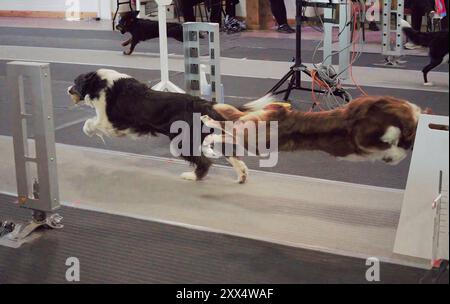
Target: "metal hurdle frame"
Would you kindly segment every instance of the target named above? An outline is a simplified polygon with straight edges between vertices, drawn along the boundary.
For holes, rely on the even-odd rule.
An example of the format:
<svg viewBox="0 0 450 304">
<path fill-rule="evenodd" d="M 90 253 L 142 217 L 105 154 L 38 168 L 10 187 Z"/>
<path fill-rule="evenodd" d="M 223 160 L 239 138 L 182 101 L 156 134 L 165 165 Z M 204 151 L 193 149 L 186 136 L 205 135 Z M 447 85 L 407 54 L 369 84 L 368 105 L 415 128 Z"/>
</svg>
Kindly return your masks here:
<svg viewBox="0 0 450 304">
<path fill-rule="evenodd" d="M 447 258 L 447 264 L 448 262 L 448 249 L 449 231 L 448 227 L 449 211 L 449 197 L 448 193 L 449 185 L 449 179 L 448 172 L 440 171 L 439 176 L 439 194 L 432 204 L 432 207 L 435 211 L 433 237 L 432 260 L 432 264 L 433 266 L 442 259 L 443 256 Z"/>
<path fill-rule="evenodd" d="M 30 240 L 30 236 L 34 230 L 41 226 L 46 226 L 52 228 L 62 228 L 61 222 L 62 217 L 54 213 L 60 206 L 56 156 L 54 123 L 50 68 L 48 63 L 20 62 L 16 61 L 7 64 L 7 86 L 8 98 L 12 106 L 12 115 L 14 123 L 12 127 L 18 200 L 18 205 L 22 208 L 30 209 L 32 213 L 32 221 L 26 225 L 15 225 L 14 231 L 0 239 L 0 245 L 19 248 L 21 244 Z M 30 157 L 29 138 L 27 123 L 29 119 L 33 121 L 35 152 L 35 157 Z M 25 100 L 25 77 L 30 81 L 30 100 Z M 31 176 L 30 163 L 35 163 L 37 167 L 37 176 Z M 31 113 L 27 113 L 25 106 L 26 101 L 31 102 Z"/>
<path fill-rule="evenodd" d="M 403 39 L 404 35 L 402 30 L 400 20 L 404 18 L 404 0 L 397 0 L 397 6 L 395 10 L 392 9 L 392 0 L 384 0 L 383 6 L 382 21 L 382 55 L 385 56 L 385 65 L 400 67 L 400 64 L 405 62 L 399 61 L 399 57 L 403 56 L 404 52 L 403 47 Z M 395 44 L 391 40 L 391 34 L 395 32 Z M 395 27 L 392 27 L 393 23 L 395 23 Z"/>
<path fill-rule="evenodd" d="M 201 96 L 201 65 L 209 66 L 211 71 L 211 83 L 212 101 L 222 103 L 224 98 L 222 88 L 220 61 L 221 56 L 220 49 L 220 28 L 218 24 L 212 23 L 205 23 L 189 22 L 183 24 L 184 40 L 185 72 L 185 85 L 187 93 L 196 96 Z M 209 53 L 207 59 L 202 59 L 200 51 L 200 32 L 208 32 L 208 45 Z"/>
</svg>

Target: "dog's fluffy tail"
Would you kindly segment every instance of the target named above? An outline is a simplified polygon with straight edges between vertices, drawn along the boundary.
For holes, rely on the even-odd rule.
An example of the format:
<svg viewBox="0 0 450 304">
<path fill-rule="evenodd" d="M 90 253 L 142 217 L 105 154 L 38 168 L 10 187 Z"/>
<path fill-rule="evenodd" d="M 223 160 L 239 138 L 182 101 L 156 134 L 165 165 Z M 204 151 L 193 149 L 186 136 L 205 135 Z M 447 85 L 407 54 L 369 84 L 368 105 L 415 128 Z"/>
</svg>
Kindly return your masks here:
<svg viewBox="0 0 450 304">
<path fill-rule="evenodd" d="M 231 121 L 236 121 L 240 119 L 250 112 L 256 112 L 262 110 L 268 106 L 268 105 L 273 104 L 276 100 L 274 95 L 268 93 L 268 95 L 239 107 L 235 107 L 231 105 L 225 104 L 217 104 L 213 106 L 215 111 L 219 113 L 224 119 Z"/>
<path fill-rule="evenodd" d="M 277 101 L 276 100 L 275 96 L 271 94 L 268 94 L 263 97 L 259 99 L 246 104 L 241 107 L 240 109 L 244 111 L 247 111 L 251 112 L 260 110 L 264 108 L 268 105 L 273 103 Z"/>
<path fill-rule="evenodd" d="M 407 21 L 402 19 L 400 22 L 401 22 L 401 26 L 403 31 L 408 39 L 413 43 L 420 46 L 429 47 L 431 43 L 435 37 L 435 33 L 431 32 L 432 33 L 427 33 L 421 32 L 414 30 L 411 26 Z"/>
</svg>

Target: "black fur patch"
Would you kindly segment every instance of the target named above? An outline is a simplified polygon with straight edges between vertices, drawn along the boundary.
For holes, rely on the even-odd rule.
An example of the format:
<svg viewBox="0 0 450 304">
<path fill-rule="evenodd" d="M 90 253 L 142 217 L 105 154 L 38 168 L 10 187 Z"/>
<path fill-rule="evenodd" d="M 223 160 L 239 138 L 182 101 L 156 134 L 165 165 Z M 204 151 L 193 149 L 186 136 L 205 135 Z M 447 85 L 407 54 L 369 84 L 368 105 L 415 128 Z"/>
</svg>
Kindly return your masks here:
<svg viewBox="0 0 450 304">
<path fill-rule="evenodd" d="M 71 90 L 80 97 L 80 101 L 85 99 L 86 95 L 89 95 L 91 99 L 95 99 L 99 97 L 100 92 L 107 87 L 107 81 L 102 79 L 98 76 L 96 72 L 90 72 L 92 73 L 83 74 L 77 77 L 74 81 L 74 85 Z"/>
</svg>

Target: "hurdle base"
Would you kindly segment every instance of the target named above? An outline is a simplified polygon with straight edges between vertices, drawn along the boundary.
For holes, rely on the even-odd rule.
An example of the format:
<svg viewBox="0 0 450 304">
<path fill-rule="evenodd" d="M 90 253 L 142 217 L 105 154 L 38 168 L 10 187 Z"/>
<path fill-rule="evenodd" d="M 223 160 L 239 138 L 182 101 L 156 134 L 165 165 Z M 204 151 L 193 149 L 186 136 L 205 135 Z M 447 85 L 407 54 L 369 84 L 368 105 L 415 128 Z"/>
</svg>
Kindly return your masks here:
<svg viewBox="0 0 450 304">
<path fill-rule="evenodd" d="M 38 221 L 34 219 L 27 223 L 23 224 L 17 224 L 12 232 L 1 237 L 0 238 L 0 246 L 2 246 L 16 249 L 21 247 L 23 244 L 28 243 L 35 240 L 42 235 L 38 233 L 35 233 L 38 228 L 44 227 L 47 229 L 61 229 L 64 227 L 61 223 L 63 218 L 58 214 L 55 213 L 48 216 L 46 216 L 44 220 Z"/>
</svg>

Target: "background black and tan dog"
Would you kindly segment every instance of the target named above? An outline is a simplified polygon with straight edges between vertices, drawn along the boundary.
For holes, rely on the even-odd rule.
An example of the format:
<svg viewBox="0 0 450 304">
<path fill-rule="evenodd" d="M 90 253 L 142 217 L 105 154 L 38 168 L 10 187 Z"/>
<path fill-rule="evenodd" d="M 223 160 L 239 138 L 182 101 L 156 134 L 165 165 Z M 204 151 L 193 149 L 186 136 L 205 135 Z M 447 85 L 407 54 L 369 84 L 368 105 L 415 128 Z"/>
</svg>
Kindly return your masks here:
<svg viewBox="0 0 450 304">
<path fill-rule="evenodd" d="M 449 62 L 449 31 L 431 32 L 427 33 L 415 31 L 408 22 L 404 20 L 401 21 L 403 31 L 409 40 L 415 44 L 429 48 L 429 54 L 431 61 L 426 67 L 422 70 L 424 79 L 424 85 L 432 87 L 433 83 L 428 81 L 428 73 L 435 68 L 441 64 Z"/>
<path fill-rule="evenodd" d="M 206 176 L 212 164 L 211 160 L 205 156 L 203 152 L 199 153 L 204 139 L 213 132 L 196 134 L 194 124 L 202 129 L 201 115 L 207 115 L 218 120 L 224 119 L 214 108 L 214 103 L 187 94 L 183 94 L 154 91 L 145 84 L 128 75 L 113 70 L 101 69 L 97 71 L 80 75 L 74 80 L 74 85 L 68 88 L 68 92 L 75 104 L 83 103 L 94 108 L 96 112 L 96 117 L 87 120 L 84 125 L 83 132 L 90 137 L 94 135 L 114 137 L 151 135 L 155 136 L 159 134 L 168 136 L 172 141 L 170 149 L 174 148 L 178 151 L 189 151 L 178 155 L 196 167 L 193 172 L 182 173 L 182 178 L 189 180 L 200 180 Z M 238 183 L 246 183 L 248 172 L 246 165 L 235 157 L 225 157 L 238 173 Z M 189 126 L 191 134 L 188 149 L 184 140 L 179 142 L 172 140 L 181 136 L 182 131 L 178 127 L 172 128 L 175 122 L 183 122 Z"/>
<path fill-rule="evenodd" d="M 124 14 L 121 18 L 118 25 L 115 28 L 121 32 L 121 34 L 130 33 L 132 37 L 122 43 L 122 46 L 126 47 L 126 46 L 130 45 L 129 50 L 124 51 L 124 55 L 131 55 L 133 52 L 137 44 L 141 42 L 159 37 L 159 26 L 157 21 L 148 20 L 138 18 L 139 11 L 132 11 Z M 181 24 L 175 23 L 167 23 L 167 36 L 175 39 L 183 43 L 183 29 Z"/>
</svg>

